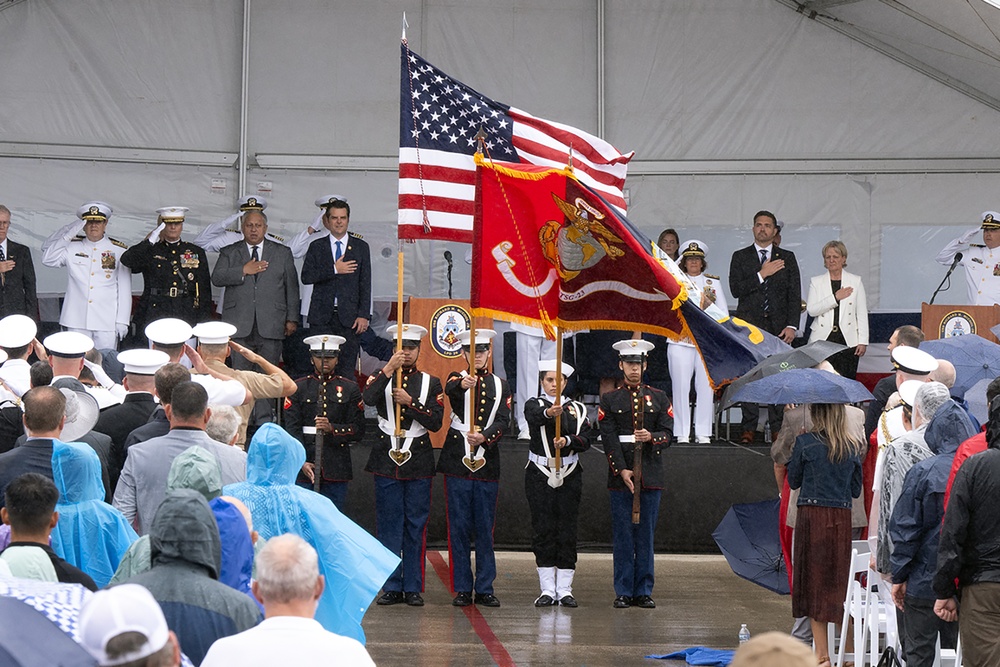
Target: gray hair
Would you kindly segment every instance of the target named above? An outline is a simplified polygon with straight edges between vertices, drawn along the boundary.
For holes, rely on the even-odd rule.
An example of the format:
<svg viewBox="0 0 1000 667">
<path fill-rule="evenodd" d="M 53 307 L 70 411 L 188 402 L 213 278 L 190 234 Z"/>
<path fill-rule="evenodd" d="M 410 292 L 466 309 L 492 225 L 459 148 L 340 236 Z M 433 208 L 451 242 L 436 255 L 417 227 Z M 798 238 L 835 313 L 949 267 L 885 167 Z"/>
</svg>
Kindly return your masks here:
<svg viewBox="0 0 1000 667">
<path fill-rule="evenodd" d="M 931 381 L 923 384 L 917 391 L 914 403 L 915 412 L 920 414 L 921 423 L 928 422 L 933 418 L 938 410 L 951 398 L 948 388 L 943 383 Z"/>
<path fill-rule="evenodd" d="M 289 603 L 296 600 L 307 600 L 313 597 L 319 575 L 318 556 L 314 548 L 296 534 L 284 534 L 269 540 L 255 558 L 258 592 L 263 602 Z"/>
<path fill-rule="evenodd" d="M 229 445 L 240 428 L 242 421 L 242 417 L 232 406 L 226 405 L 209 405 L 211 413 L 205 429 L 210 438 L 223 444 Z"/>
</svg>

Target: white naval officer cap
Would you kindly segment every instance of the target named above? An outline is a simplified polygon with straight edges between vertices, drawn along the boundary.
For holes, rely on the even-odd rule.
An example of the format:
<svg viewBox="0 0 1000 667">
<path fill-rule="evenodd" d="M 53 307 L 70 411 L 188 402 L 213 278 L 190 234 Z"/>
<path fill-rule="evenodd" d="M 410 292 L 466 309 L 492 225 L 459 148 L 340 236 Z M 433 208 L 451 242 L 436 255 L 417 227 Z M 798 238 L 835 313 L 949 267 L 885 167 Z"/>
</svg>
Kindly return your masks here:
<svg viewBox="0 0 1000 667">
<path fill-rule="evenodd" d="M 706 256 L 708 249 L 705 243 L 697 239 L 693 239 L 686 242 L 680 246 L 682 248 L 681 255 L 687 257 L 698 257 L 703 258 Z"/>
<path fill-rule="evenodd" d="M 338 194 L 330 194 L 319 197 L 315 201 L 315 205 L 320 208 L 326 209 L 335 203 L 339 202 L 348 203 L 347 198 Z"/>
<path fill-rule="evenodd" d="M 76 214 L 79 219 L 86 221 L 106 222 L 113 213 L 113 209 L 109 204 L 99 201 L 92 201 L 84 204 L 79 207 Z"/>
<path fill-rule="evenodd" d="M 237 327 L 229 323 L 221 321 L 212 321 L 197 324 L 192 331 L 193 335 L 198 338 L 200 344 L 216 345 L 227 344 L 232 336 L 237 332 Z"/>
<path fill-rule="evenodd" d="M 912 409 L 914 407 L 917 391 L 926 383 L 920 380 L 907 380 L 901 384 L 898 390 L 900 401 L 906 406 Z"/>
<path fill-rule="evenodd" d="M 14 314 L 0 319 L 0 347 L 11 349 L 25 346 L 32 342 L 37 333 L 37 326 L 32 319 L 24 315 L 18 314 Z"/>
<path fill-rule="evenodd" d="M 895 369 L 912 375 L 927 375 L 934 371 L 938 368 L 938 361 L 930 354 L 917 348 L 906 346 L 898 346 L 892 350 L 891 356 L 891 360 Z"/>
<path fill-rule="evenodd" d="M 43 344 L 49 354 L 60 357 L 69 358 L 83 357 L 86 353 L 94 347 L 92 339 L 84 334 L 77 332 L 65 331 L 55 333 L 48 336 L 44 339 Z"/>
<path fill-rule="evenodd" d="M 538 361 L 538 369 L 540 373 L 551 372 L 556 372 L 556 359 L 546 359 Z M 568 378 L 573 374 L 574 368 L 564 361 L 561 365 L 561 372 L 564 377 Z"/>
<path fill-rule="evenodd" d="M 121 351 L 116 358 L 123 366 L 125 374 L 144 375 L 153 375 L 164 365 L 169 362 L 169 355 L 162 351 L 143 348 Z"/>
<path fill-rule="evenodd" d="M 636 362 L 640 363 L 645 361 L 645 357 L 655 346 L 652 342 L 640 339 L 626 339 L 613 344 L 613 348 L 618 351 L 621 361 Z"/>
<path fill-rule="evenodd" d="M 186 213 L 190 210 L 188 207 L 178 206 L 171 206 L 157 209 L 160 221 L 164 223 L 180 223 L 184 222 Z"/>
<path fill-rule="evenodd" d="M 346 339 L 341 336 L 325 334 L 308 336 L 302 341 L 309 346 L 311 355 L 319 357 L 330 357 L 339 355 L 339 349 L 342 344 L 346 343 Z"/>
<path fill-rule="evenodd" d="M 239 210 L 243 212 L 252 211 L 256 211 L 263 212 L 269 204 L 265 198 L 258 195 L 246 195 L 239 202 Z"/>
<path fill-rule="evenodd" d="M 995 230 L 1000 229 L 1000 213 L 993 211 L 985 211 L 982 215 L 983 219 L 981 229 L 986 230 Z"/>
<path fill-rule="evenodd" d="M 163 346 L 178 346 L 189 340 L 192 336 L 192 327 L 182 320 L 175 318 L 162 318 L 149 323 L 143 331 L 150 342 Z"/>
<path fill-rule="evenodd" d="M 397 325 L 391 325 L 386 329 L 386 333 L 390 335 L 393 339 L 400 338 L 406 347 L 408 342 L 410 347 L 414 347 L 418 346 L 422 338 L 428 333 L 427 329 L 421 326 L 407 323 L 402 324 L 402 330 L 401 334 L 397 336 L 398 329 Z"/>
<path fill-rule="evenodd" d="M 489 349 L 490 342 L 496 335 L 496 331 L 491 329 L 477 329 L 475 343 L 477 351 L 484 351 Z M 463 348 L 470 347 L 471 330 L 466 330 L 456 334 Z"/>
</svg>

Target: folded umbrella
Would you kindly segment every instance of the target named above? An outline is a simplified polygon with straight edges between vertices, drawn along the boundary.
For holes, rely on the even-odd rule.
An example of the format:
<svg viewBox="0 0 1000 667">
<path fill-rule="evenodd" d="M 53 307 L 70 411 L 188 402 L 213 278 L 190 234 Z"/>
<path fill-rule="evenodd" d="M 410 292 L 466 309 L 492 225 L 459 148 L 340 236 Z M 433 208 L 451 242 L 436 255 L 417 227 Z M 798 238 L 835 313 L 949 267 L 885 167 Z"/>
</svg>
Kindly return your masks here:
<svg viewBox="0 0 1000 667">
<path fill-rule="evenodd" d="M 780 545 L 778 520 L 780 500 L 776 498 L 755 503 L 737 504 L 732 506 L 712 534 L 713 538 L 735 574 L 774 592 L 784 595 L 790 594 L 788 577 Z"/>
<path fill-rule="evenodd" d="M 827 371 L 807 368 L 789 370 L 748 383 L 733 394 L 731 398 L 732 403 L 745 402 L 774 405 L 826 403 L 853 403 L 873 400 L 871 392 L 861 383 Z"/>
<path fill-rule="evenodd" d="M 723 410 L 736 403 L 731 397 L 738 391 L 747 384 L 765 377 L 797 368 L 811 368 L 833 355 L 846 349 L 846 346 L 824 340 L 820 340 L 795 349 L 769 356 L 727 387 L 719 408 Z"/>
<path fill-rule="evenodd" d="M 991 380 L 1000 374 L 1000 346 L 977 335 L 963 335 L 926 341 L 920 345 L 920 349 L 939 359 L 946 359 L 954 365 L 956 370 L 956 382 L 951 391 L 954 396 L 962 396 L 976 383 L 984 379 Z"/>
</svg>

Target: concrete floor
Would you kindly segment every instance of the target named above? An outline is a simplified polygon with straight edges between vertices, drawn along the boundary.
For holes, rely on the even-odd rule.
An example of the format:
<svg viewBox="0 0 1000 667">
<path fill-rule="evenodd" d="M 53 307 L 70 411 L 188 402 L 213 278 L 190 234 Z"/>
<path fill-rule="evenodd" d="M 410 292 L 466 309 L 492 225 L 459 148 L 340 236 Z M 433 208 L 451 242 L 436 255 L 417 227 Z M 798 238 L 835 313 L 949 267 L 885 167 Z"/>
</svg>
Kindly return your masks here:
<svg viewBox="0 0 1000 667">
<path fill-rule="evenodd" d="M 655 610 L 613 609 L 611 554 L 580 554 L 573 592 L 581 607 L 534 609 L 532 602 L 540 592 L 531 553 L 498 552 L 498 573 L 494 591 L 503 604 L 500 608 L 452 608 L 448 586 L 447 551 L 428 552 L 423 608 L 371 606 L 364 621 L 370 655 L 380 665 L 434 666 L 531 665 L 685 665 L 684 661 L 653 661 L 643 658 L 648 654 L 662 654 L 700 644 L 713 648 L 735 648 L 741 623 L 746 623 L 753 634 L 771 630 L 789 631 L 792 622 L 789 596 L 780 596 L 735 576 L 722 556 L 698 555 L 657 555 L 656 560 L 656 583 L 653 596 L 658 606 Z"/>
</svg>

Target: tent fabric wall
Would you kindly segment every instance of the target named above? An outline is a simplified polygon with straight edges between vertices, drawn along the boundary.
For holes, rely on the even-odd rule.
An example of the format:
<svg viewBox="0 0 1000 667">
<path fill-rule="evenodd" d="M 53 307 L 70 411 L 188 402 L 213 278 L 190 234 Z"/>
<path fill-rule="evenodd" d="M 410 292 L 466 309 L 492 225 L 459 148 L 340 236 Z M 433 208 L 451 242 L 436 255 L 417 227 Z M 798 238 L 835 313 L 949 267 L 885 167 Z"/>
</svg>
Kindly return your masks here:
<svg viewBox="0 0 1000 667">
<path fill-rule="evenodd" d="M 595 133 L 598 128 L 597 14 L 604 7 L 606 138 L 620 149 L 637 151 L 629 179 L 630 217 L 652 237 L 667 225 L 711 243 L 710 269 L 725 274 L 731 251 L 750 242 L 750 216 L 761 207 L 773 210 L 789 224 L 784 242 L 800 256 L 804 276 L 820 273 L 819 245 L 839 235 L 851 249 L 850 268 L 864 276 L 872 305 L 885 310 L 916 309 L 944 271 L 929 260 L 948 239 L 975 223 L 981 210 L 996 208 L 1000 169 L 988 159 L 1000 154 L 999 113 L 771 0 L 552 0 L 486 0 L 371 3 L 363 0 L 252 0 L 250 32 L 247 190 L 269 197 L 271 232 L 290 237 L 315 217 L 314 197 L 337 191 L 352 201 L 352 226 L 368 240 L 376 257 L 375 295 L 390 299 L 395 293 L 396 148 L 398 139 L 398 39 L 401 13 L 407 11 L 410 46 L 449 73 L 497 100 Z M 243 1 L 28 0 L 0 10 L 0 55 L 7 66 L 0 69 L 0 201 L 14 210 L 12 237 L 37 246 L 86 199 L 106 199 L 116 208 L 109 233 L 131 244 L 149 232 L 157 206 L 190 205 L 186 236 L 229 214 L 239 195 L 235 169 L 195 157 L 187 164 L 56 159 L 45 156 L 50 145 L 235 154 L 239 149 Z M 467 295 L 469 274 L 462 245 L 424 242 L 406 245 L 405 291 L 416 296 L 446 295 L 444 249 L 455 254 L 455 297 Z M 255 156 L 269 154 L 332 163 L 367 158 L 370 168 L 276 168 L 255 166 Z M 677 165 L 702 160 L 725 166 L 724 172 L 677 173 Z M 765 173 L 793 160 L 812 160 L 814 173 Z M 65 273 L 41 269 L 43 291 L 61 291 Z M 896 173 L 893 160 L 911 160 L 908 173 Z M 674 173 L 658 173 L 656 161 L 672 161 Z M 960 284 L 945 298 L 958 303 L 965 296 Z M 986 157 L 988 164 L 980 174 L 970 165 Z M 842 160 L 857 160 L 861 167 L 841 167 Z M 763 171 L 753 160 L 771 161 Z"/>
</svg>

